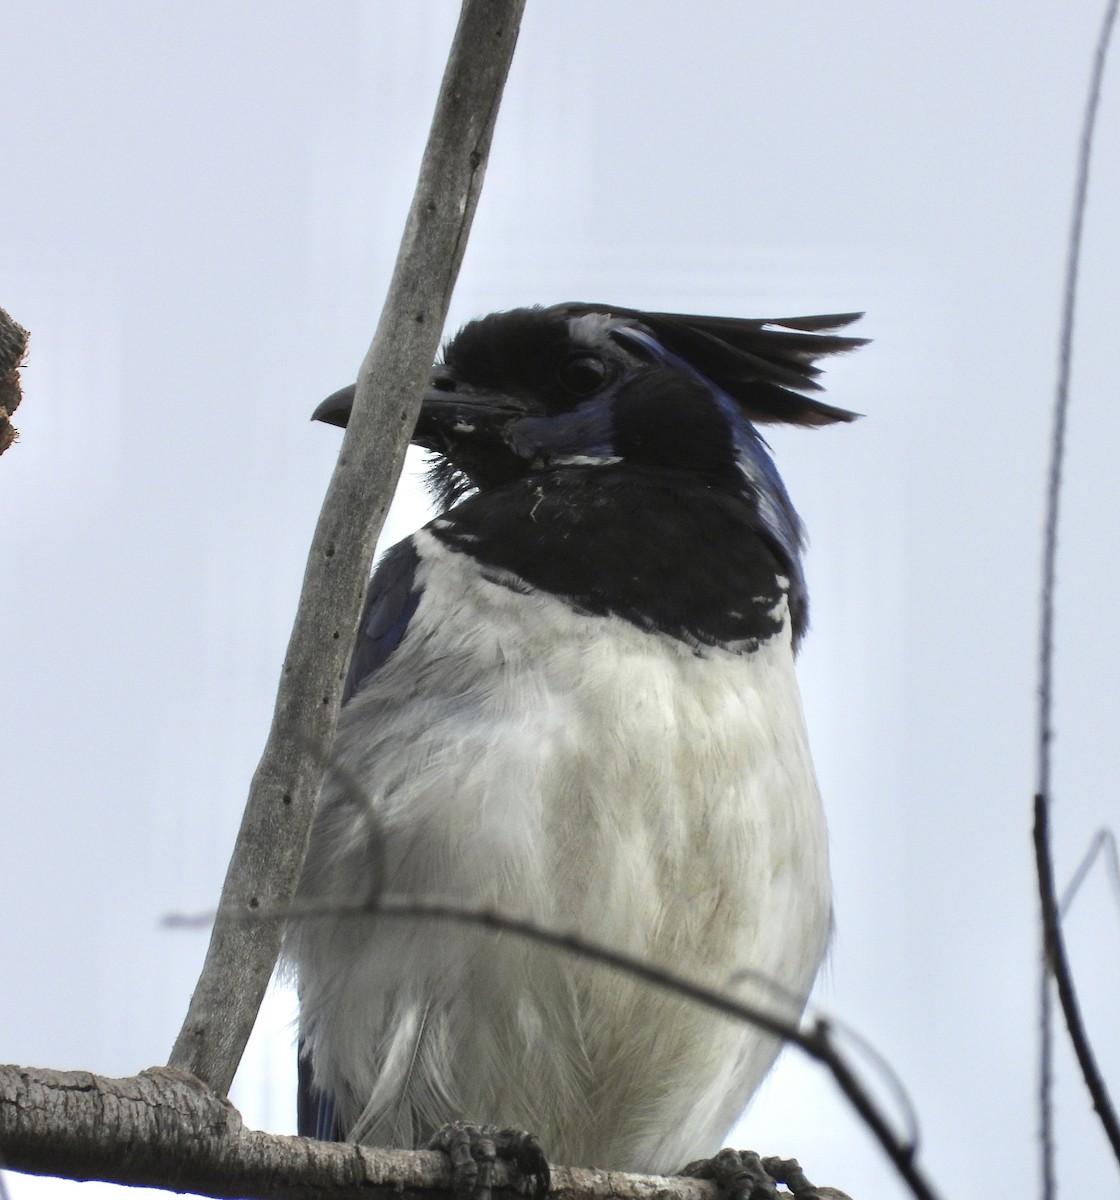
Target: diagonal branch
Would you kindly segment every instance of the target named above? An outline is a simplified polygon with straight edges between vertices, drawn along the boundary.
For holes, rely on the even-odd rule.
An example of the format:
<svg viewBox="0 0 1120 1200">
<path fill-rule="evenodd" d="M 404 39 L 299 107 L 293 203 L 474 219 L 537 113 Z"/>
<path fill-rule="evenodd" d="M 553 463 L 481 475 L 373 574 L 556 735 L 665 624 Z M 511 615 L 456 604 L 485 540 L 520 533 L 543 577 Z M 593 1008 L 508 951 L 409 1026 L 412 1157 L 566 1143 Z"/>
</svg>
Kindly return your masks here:
<svg viewBox="0 0 1120 1200">
<path fill-rule="evenodd" d="M 375 546 L 415 422 L 480 191 L 495 119 L 514 48 L 524 0 L 464 0 L 395 270 L 374 339 L 359 373 L 357 395 L 349 426 L 314 535 L 295 622 L 284 664 L 271 730 L 254 779 L 223 889 L 221 908 L 240 912 L 281 907 L 291 899 L 302 863 Z M 204 966 L 169 1065 L 192 1073 L 223 1094 L 230 1086 L 277 958 L 282 921 L 222 922 L 214 929 Z"/>
</svg>

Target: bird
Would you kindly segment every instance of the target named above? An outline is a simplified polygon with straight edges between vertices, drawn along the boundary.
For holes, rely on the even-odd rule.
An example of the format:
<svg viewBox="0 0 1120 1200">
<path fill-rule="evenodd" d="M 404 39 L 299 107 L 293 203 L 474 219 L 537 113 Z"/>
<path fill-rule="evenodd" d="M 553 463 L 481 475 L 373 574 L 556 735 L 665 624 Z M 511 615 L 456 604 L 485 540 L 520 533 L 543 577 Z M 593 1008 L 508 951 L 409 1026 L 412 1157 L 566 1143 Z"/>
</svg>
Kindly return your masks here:
<svg viewBox="0 0 1120 1200">
<path fill-rule="evenodd" d="M 794 667 L 809 622 L 803 528 L 758 425 L 818 426 L 851 421 L 859 414 L 823 402 L 817 360 L 865 344 L 841 331 L 862 313 L 772 319 L 702 316 L 572 302 L 500 311 L 468 322 L 446 344 L 426 389 L 412 441 L 427 452 L 435 518 L 384 554 L 372 577 L 296 902 L 313 914 L 288 923 L 284 952 L 300 994 L 301 1134 L 381 1146 L 424 1147 L 457 1122 L 483 1121 L 535 1134 L 552 1162 L 665 1175 L 716 1151 L 780 1051 L 775 1038 L 608 967 L 503 933 L 352 911 L 379 894 L 421 894 L 493 909 L 638 955 L 679 975 L 766 1003 L 796 1021 L 826 952 L 832 920 L 827 834 Z M 351 385 L 318 406 L 316 419 L 344 427 L 355 396 Z"/>
</svg>

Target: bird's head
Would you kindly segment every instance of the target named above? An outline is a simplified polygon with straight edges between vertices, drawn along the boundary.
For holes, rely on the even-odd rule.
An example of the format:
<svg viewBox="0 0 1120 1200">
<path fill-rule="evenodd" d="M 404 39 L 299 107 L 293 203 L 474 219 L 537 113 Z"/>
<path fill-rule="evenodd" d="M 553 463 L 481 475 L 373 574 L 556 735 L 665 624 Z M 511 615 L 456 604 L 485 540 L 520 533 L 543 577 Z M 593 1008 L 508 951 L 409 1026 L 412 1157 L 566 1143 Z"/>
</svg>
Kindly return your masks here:
<svg viewBox="0 0 1120 1200">
<path fill-rule="evenodd" d="M 621 462 L 715 473 L 748 468 L 752 448 L 761 442 L 754 424 L 779 423 L 815 426 L 854 419 L 858 414 L 823 403 L 809 394 L 821 391 L 817 358 L 863 345 L 865 340 L 834 333 L 860 314 L 765 320 L 649 313 L 597 304 L 570 303 L 498 312 L 468 323 L 445 346 L 442 362 L 434 367 L 413 440 L 437 456 L 437 496 L 444 506 L 469 489 L 487 490 L 521 476 L 556 467 Z M 347 423 L 355 392 L 351 384 L 320 404 L 314 418 L 343 427 Z"/>
<path fill-rule="evenodd" d="M 835 333 L 861 314 L 765 320 L 644 312 L 598 304 L 568 303 L 494 313 L 466 324 L 445 346 L 442 361 L 434 367 L 413 440 L 435 456 L 429 481 L 442 510 L 471 490 L 487 491 L 529 474 L 568 467 L 619 464 L 696 473 L 718 483 L 748 490 L 755 500 L 764 527 L 788 558 L 796 559 L 801 545 L 800 524 L 755 424 L 780 423 L 814 426 L 852 420 L 857 414 L 821 402 L 817 358 L 861 346 L 865 340 Z M 316 409 L 315 418 L 345 426 L 353 400 L 353 386 L 336 393 Z"/>
</svg>

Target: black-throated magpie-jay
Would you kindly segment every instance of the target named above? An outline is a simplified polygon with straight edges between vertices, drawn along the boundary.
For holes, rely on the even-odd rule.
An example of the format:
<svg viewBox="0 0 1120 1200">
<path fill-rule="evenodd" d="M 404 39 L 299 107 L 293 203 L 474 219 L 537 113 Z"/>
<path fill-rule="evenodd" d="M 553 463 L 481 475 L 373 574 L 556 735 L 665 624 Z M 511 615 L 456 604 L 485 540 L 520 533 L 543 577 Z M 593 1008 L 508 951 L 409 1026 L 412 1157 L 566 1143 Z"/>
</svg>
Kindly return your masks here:
<svg viewBox="0 0 1120 1200">
<path fill-rule="evenodd" d="M 768 999 L 751 974 L 773 980 L 794 1017 L 805 1003 L 831 927 L 827 839 L 794 673 L 794 655 L 808 623 L 801 524 L 756 425 L 772 421 L 816 427 L 855 416 L 819 401 L 816 359 L 863 343 L 837 333 L 854 314 L 771 320 L 706 317 L 570 303 L 496 313 L 466 325 L 448 344 L 426 394 L 413 441 L 434 455 L 430 478 L 440 515 L 385 555 L 375 573 L 352 662 L 333 755 L 300 887 L 300 900 L 350 905 L 377 891 L 432 894 L 493 907 L 633 952 L 711 985 L 724 986 L 740 971 L 747 994 Z M 470 1117 L 533 1131 L 556 1162 L 663 1174 L 716 1149 L 779 1051 L 775 1040 L 625 975 L 527 942 L 459 926 L 337 915 L 293 922 L 285 951 L 298 976 L 304 1061 L 316 1102 L 302 1106 L 301 1132 L 394 1146 L 421 1145 L 447 1122 Z M 319 419 L 345 425 L 353 388 L 320 405 Z"/>
</svg>

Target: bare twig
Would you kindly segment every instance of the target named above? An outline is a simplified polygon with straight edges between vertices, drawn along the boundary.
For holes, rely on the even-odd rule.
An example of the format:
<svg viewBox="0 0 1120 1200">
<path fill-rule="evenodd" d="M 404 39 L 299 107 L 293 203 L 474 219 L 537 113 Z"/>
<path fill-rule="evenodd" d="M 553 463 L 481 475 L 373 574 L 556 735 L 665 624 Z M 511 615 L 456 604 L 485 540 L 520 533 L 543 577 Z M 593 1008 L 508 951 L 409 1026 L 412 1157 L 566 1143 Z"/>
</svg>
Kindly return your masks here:
<svg viewBox="0 0 1120 1200">
<path fill-rule="evenodd" d="M 1038 1093 L 1041 1190 L 1042 1200 L 1054 1200 L 1055 1190 L 1052 1089 L 1053 1091 L 1053 1033 L 1051 983 L 1044 933 L 1044 941 L 1039 982 L 1039 1070 Z"/>
<path fill-rule="evenodd" d="M 286 656 L 270 735 L 255 776 L 222 894 L 222 908 L 244 911 L 281 907 L 291 898 L 299 873 L 377 537 L 415 424 L 421 395 L 434 356 L 480 189 L 495 119 L 525 0 L 465 0 L 444 78 L 402 244 L 378 328 L 359 375 L 356 403 L 314 536 L 294 628 Z M 280 922 L 223 923 L 214 930 L 203 971 L 169 1062 L 225 1093 L 231 1083 L 277 958 L 281 933 Z"/>
<path fill-rule="evenodd" d="M 619 970 L 738 1020 L 748 1022 L 795 1046 L 828 1069 L 841 1090 L 878 1141 L 917 1200 L 936 1200 L 936 1192 L 915 1160 L 914 1143 L 898 1136 L 835 1045 L 831 1024 L 822 1018 L 806 1029 L 763 1008 L 677 974 L 637 956 L 597 943 L 571 932 L 555 930 L 478 905 L 436 897 L 384 895 L 360 904 L 296 903 L 272 911 L 248 913 L 241 909 L 189 916 L 166 917 L 165 924 L 176 928 L 197 927 L 211 922 L 243 924 L 261 920 L 296 920 L 343 915 L 442 920 L 471 925 L 526 938 Z"/>
<path fill-rule="evenodd" d="M 1046 960 L 1055 981 L 1073 1047 L 1094 1107 L 1117 1160 L 1120 1165 L 1120 1124 L 1095 1059 L 1081 1016 L 1056 909 L 1049 837 L 1048 808 L 1043 797 L 1039 794 L 1035 799 L 1034 840 L 1043 913 Z"/>
<path fill-rule="evenodd" d="M 1055 1194 L 1052 1122 L 1052 1023 L 1049 975 L 1065 957 L 1054 899 L 1053 871 L 1048 835 L 1053 729 L 1053 646 L 1057 541 L 1078 279 L 1094 129 L 1108 49 L 1117 13 L 1118 0 L 1108 0 L 1097 42 L 1079 146 L 1077 175 L 1068 241 L 1057 381 L 1046 501 L 1039 640 L 1039 674 L 1037 728 L 1037 786 L 1035 802 L 1035 841 L 1044 938 L 1040 983 L 1040 1148 L 1043 1196 L 1048 1200 Z M 1058 978 L 1059 994 L 1072 1038 L 1080 1020 L 1068 967 L 1064 965 L 1065 979 Z M 1113 1140 L 1113 1148 L 1120 1163 L 1120 1142 Z M 1087 1063 L 1079 1057 L 1084 1074 Z"/>
<path fill-rule="evenodd" d="M 1058 905 L 1058 916 L 1064 919 L 1071 907 L 1083 883 L 1099 856 L 1104 858 L 1115 901 L 1120 909 L 1120 857 L 1118 853 L 1116 837 L 1113 831 L 1106 827 L 1096 832 L 1081 862 L 1063 892 Z"/>
<path fill-rule="evenodd" d="M 833 1030 L 852 1043 L 878 1073 L 882 1082 L 891 1094 L 900 1112 L 906 1131 L 905 1143 L 914 1157 L 920 1152 L 920 1122 L 913 1102 L 898 1073 L 882 1053 L 865 1037 L 846 1023 L 830 1017 L 829 1022 Z"/>
<path fill-rule="evenodd" d="M 1068 242 L 1059 351 L 1059 365 L 1053 422 L 1046 502 L 1039 642 L 1039 663 L 1037 758 L 1038 791 L 1048 801 L 1051 783 L 1051 765 L 1053 690 L 1053 638 L 1055 611 L 1056 560 L 1066 425 L 1068 417 L 1073 337 L 1084 218 L 1087 200 L 1093 136 L 1107 52 L 1117 12 L 1118 0 L 1109 0 L 1095 50 L 1094 63 L 1079 146 L 1078 169 Z"/>
</svg>

